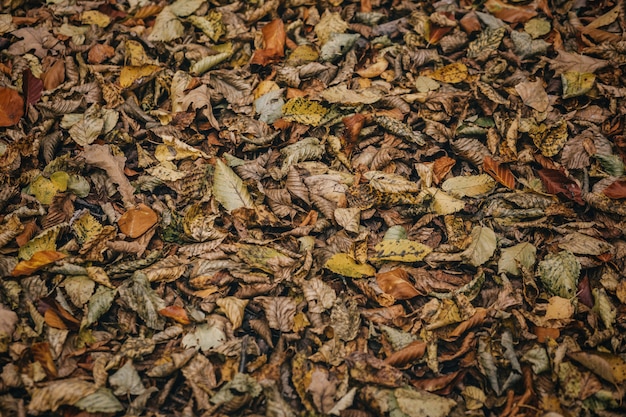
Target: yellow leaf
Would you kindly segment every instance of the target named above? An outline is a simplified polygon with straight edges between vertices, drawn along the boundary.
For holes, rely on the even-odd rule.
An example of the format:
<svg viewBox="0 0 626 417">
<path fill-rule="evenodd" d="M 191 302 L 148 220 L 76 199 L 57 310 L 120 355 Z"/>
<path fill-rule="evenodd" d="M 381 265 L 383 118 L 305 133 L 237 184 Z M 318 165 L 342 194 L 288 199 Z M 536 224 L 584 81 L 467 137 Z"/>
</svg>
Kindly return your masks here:
<svg viewBox="0 0 626 417">
<path fill-rule="evenodd" d="M 81 18 L 82 23 L 89 25 L 93 24 L 102 28 L 106 27 L 112 22 L 109 16 L 103 13 L 96 10 L 90 10 L 82 13 Z"/>
<path fill-rule="evenodd" d="M 142 82 L 142 78 L 151 76 L 161 69 L 161 67 L 154 65 L 144 65 L 140 66 L 126 66 L 122 68 L 120 75 L 120 87 L 125 88 L 131 87 L 135 83 L 139 84 Z"/>
<path fill-rule="evenodd" d="M 133 40 L 125 40 L 125 64 L 132 67 L 138 67 L 149 64 L 154 64 L 154 61 L 147 55 L 143 46 L 140 42 Z"/>
<path fill-rule="evenodd" d="M 345 253 L 336 253 L 326 262 L 325 267 L 331 271 L 337 274 L 353 278 L 361 278 L 375 275 L 376 271 L 373 267 L 368 264 L 359 264 L 349 255 Z"/>
<path fill-rule="evenodd" d="M 461 82 L 467 79 L 468 75 L 468 70 L 465 64 L 458 62 L 443 67 L 436 70 L 432 73 L 428 75 L 430 78 L 440 82 L 450 83 L 452 84 Z"/>
<path fill-rule="evenodd" d="M 535 145 L 545 157 L 551 157 L 557 154 L 564 146 L 568 139 L 567 121 L 561 120 L 560 122 L 550 127 L 548 127 L 544 124 L 531 128 L 529 133 Z"/>
<path fill-rule="evenodd" d="M 59 191 L 63 192 L 67 190 L 67 187 L 70 176 L 65 172 L 61 171 L 57 171 L 50 176 L 50 179 L 52 183 L 57 189 Z"/>
<path fill-rule="evenodd" d="M 548 301 L 548 305 L 546 309 L 545 319 L 568 319 L 572 317 L 574 313 L 574 307 L 570 300 L 557 296 L 552 296 Z"/>
<path fill-rule="evenodd" d="M 30 259 L 34 253 L 42 251 L 55 251 L 57 248 L 56 243 L 60 230 L 61 225 L 56 227 L 48 228 L 37 236 L 33 238 L 20 248 L 18 254 L 19 258 L 26 260 Z"/>
<path fill-rule="evenodd" d="M 285 120 L 313 126 L 318 126 L 328 111 L 327 109 L 317 102 L 301 97 L 297 97 L 289 100 L 282 108 Z"/>
<path fill-rule="evenodd" d="M 72 222 L 71 226 L 76 236 L 78 243 L 82 245 L 83 244 L 92 240 L 98 237 L 103 229 L 103 227 L 95 218 L 95 217 L 88 212 L 85 212 L 84 214 Z"/>
<path fill-rule="evenodd" d="M 369 259 L 372 261 L 387 261 L 410 262 L 417 262 L 423 260 L 432 250 L 431 248 L 418 242 L 405 239 L 385 239 L 378 243 L 374 248 L 376 252 L 374 256 Z"/>
<path fill-rule="evenodd" d="M 34 179 L 30 185 L 30 193 L 40 202 L 47 205 L 52 203 L 53 199 L 59 189 L 53 184 L 51 180 L 40 175 Z"/>
<path fill-rule="evenodd" d="M 565 99 L 584 95 L 592 89 L 595 82 L 595 75 L 592 73 L 584 73 L 573 71 L 569 71 L 561 74 L 561 78 L 563 87 L 563 98 Z"/>
</svg>

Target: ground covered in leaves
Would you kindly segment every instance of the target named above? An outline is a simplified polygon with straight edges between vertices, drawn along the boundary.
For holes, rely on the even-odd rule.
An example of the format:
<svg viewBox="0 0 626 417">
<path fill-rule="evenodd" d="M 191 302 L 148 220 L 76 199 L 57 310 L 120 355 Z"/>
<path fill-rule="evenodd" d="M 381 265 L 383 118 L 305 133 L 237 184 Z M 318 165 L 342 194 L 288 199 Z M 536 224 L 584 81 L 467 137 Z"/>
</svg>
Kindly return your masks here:
<svg viewBox="0 0 626 417">
<path fill-rule="evenodd" d="M 0 415 L 4 416 L 245 416 L 341 415 L 345 417 L 536 416 L 624 416 L 626 268 L 625 87 L 624 1 L 546 0 L 526 1 L 245 0 L 127 1 L 1 0 L 0 15 Z"/>
</svg>

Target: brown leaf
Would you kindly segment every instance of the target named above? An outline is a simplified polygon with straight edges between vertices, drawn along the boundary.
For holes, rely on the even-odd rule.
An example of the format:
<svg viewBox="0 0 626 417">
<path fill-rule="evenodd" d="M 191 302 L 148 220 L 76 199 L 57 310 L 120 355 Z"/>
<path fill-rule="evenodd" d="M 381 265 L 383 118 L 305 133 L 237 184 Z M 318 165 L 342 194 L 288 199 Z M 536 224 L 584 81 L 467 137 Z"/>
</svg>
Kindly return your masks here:
<svg viewBox="0 0 626 417">
<path fill-rule="evenodd" d="M 45 90 L 53 90 L 64 82 L 65 78 L 65 61 L 62 59 L 57 59 L 55 63 L 42 75 L 43 86 Z"/>
<path fill-rule="evenodd" d="M 456 326 L 452 332 L 447 335 L 446 340 L 454 340 L 461 336 L 468 330 L 479 325 L 483 324 L 489 314 L 489 309 L 478 307 L 473 315 L 468 319 Z"/>
<path fill-rule="evenodd" d="M 409 274 L 403 269 L 397 268 L 390 271 L 376 274 L 376 280 L 381 289 L 388 294 L 399 300 L 406 300 L 423 294 L 418 291 L 409 281 Z"/>
<path fill-rule="evenodd" d="M 456 160 L 447 156 L 439 158 L 434 161 L 433 170 L 433 175 L 434 179 L 437 184 L 442 181 L 445 176 L 449 173 L 452 168 L 456 163 Z"/>
<path fill-rule="evenodd" d="M 530 5 L 515 6 L 510 4 L 510 3 L 499 0 L 488 0 L 484 5 L 489 12 L 496 17 L 510 23 L 523 23 L 529 20 L 538 14 Z"/>
<path fill-rule="evenodd" d="M 107 44 L 96 44 L 90 48 L 88 55 L 88 62 L 92 64 L 99 64 L 112 57 L 115 56 L 115 49 L 111 46 Z"/>
<path fill-rule="evenodd" d="M 251 59 L 249 64 L 255 64 L 264 66 L 277 61 L 284 56 L 284 51 L 286 36 L 284 25 L 282 19 L 275 19 L 263 27 L 262 32 L 265 45 L 265 48 L 260 50 L 256 50 Z"/>
<path fill-rule="evenodd" d="M 483 160 L 483 170 L 501 184 L 511 189 L 515 189 L 515 179 L 510 169 L 503 167 L 500 163 L 496 161 L 490 156 L 485 156 Z"/>
<path fill-rule="evenodd" d="M 24 114 L 24 100 L 16 90 L 8 87 L 0 87 L 0 127 L 9 127 L 17 124 Z"/>
</svg>

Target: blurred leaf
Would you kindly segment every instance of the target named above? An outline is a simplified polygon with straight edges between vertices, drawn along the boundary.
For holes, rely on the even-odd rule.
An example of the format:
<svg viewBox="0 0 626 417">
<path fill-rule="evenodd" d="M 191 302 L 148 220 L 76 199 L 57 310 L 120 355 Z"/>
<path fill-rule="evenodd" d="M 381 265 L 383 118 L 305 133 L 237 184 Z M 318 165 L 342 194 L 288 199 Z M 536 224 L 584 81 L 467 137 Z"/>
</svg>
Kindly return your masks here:
<svg viewBox="0 0 626 417">
<path fill-rule="evenodd" d="M 626 198 L 626 179 L 618 179 L 612 183 L 602 191 L 607 197 L 615 199 L 619 199 Z"/>
<path fill-rule="evenodd" d="M 16 125 L 20 120 L 24 114 L 24 100 L 15 89 L 4 87 L 0 87 L 0 127 L 8 127 Z"/>
<path fill-rule="evenodd" d="M 130 360 L 127 360 L 125 364 L 109 377 L 109 382 L 114 389 L 113 393 L 117 396 L 140 395 L 145 392 L 146 388 L 142 384 L 140 376 Z"/>
</svg>

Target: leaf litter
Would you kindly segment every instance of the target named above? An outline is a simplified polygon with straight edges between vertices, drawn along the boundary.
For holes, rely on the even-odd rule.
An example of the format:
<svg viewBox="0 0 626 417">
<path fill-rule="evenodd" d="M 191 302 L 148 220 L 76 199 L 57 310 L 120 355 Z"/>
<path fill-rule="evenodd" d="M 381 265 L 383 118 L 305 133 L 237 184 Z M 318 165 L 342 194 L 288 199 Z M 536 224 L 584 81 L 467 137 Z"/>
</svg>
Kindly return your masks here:
<svg viewBox="0 0 626 417">
<path fill-rule="evenodd" d="M 525 2 L 503 0 L 430 2 L 370 0 L 214 2 L 195 1 L 48 2 L 44 5 L 15 0 L 0 5 L 0 415 L 98 416 L 107 415 L 424 416 L 623 415 L 626 374 L 623 311 L 626 304 L 625 168 L 623 1 Z"/>
</svg>

